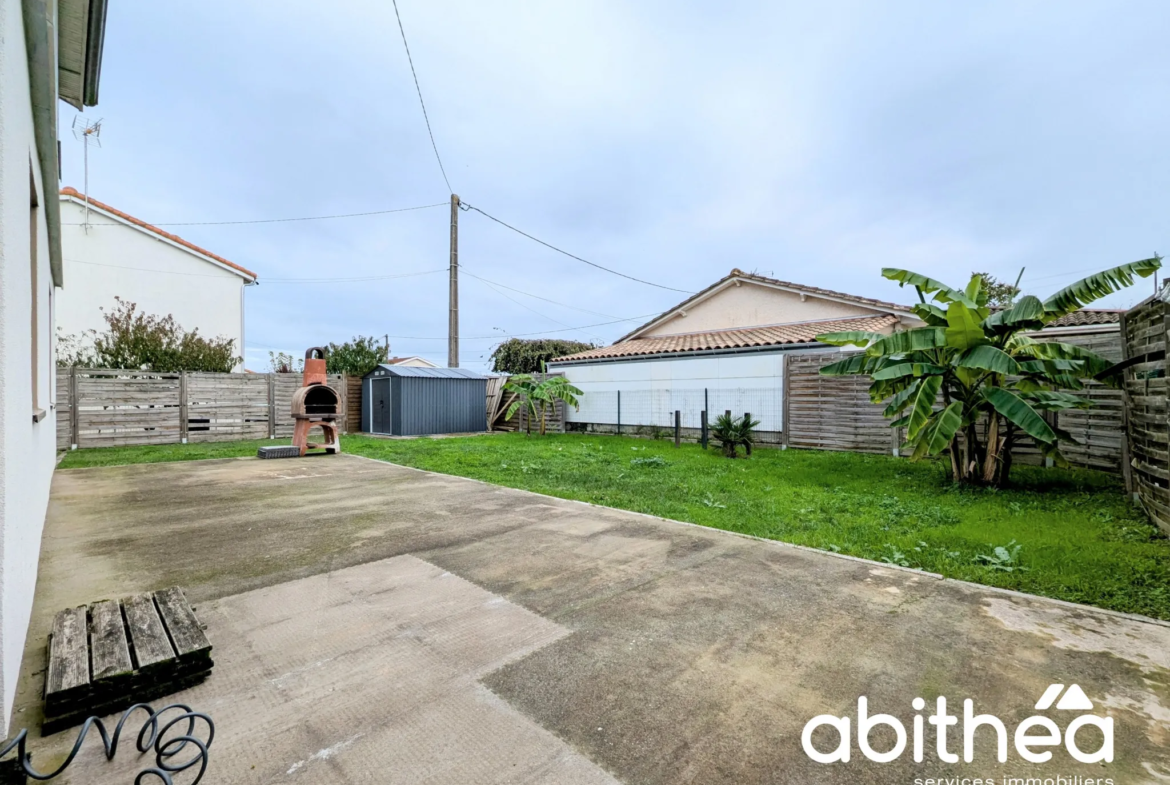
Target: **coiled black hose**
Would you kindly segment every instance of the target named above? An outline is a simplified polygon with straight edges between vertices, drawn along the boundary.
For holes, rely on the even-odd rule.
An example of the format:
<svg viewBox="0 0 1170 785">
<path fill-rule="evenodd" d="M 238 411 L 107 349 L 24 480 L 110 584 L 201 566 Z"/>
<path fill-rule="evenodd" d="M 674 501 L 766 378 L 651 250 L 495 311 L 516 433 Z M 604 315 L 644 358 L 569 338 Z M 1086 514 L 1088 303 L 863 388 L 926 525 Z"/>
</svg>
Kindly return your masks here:
<svg viewBox="0 0 1170 785">
<path fill-rule="evenodd" d="M 153 747 L 155 752 L 155 766 L 138 772 L 133 785 L 143 785 L 146 777 L 152 776 L 165 785 L 173 785 L 171 774 L 187 770 L 198 764 L 200 770 L 190 785 L 197 785 L 207 768 L 210 747 L 214 738 L 214 724 L 208 715 L 194 711 L 185 704 L 170 704 L 156 711 L 149 704 L 135 704 L 123 713 L 111 735 L 97 716 L 86 719 L 68 756 L 56 770 L 48 773 L 39 772 L 32 767 L 27 748 L 28 730 L 24 729 L 0 748 L 0 759 L 15 749 L 26 776 L 42 781 L 51 779 L 62 773 L 75 759 L 91 727 L 95 727 L 100 735 L 107 760 L 114 759 L 123 727 L 134 712 L 139 710 L 146 711 L 148 717 L 138 734 L 136 745 L 139 752 L 145 754 Z M 189 760 L 175 763 L 170 760 L 188 748 L 189 744 L 197 750 Z M 175 726 L 185 720 L 188 724 L 185 732 L 168 740 L 165 735 Z M 194 735 L 198 719 L 207 724 L 207 740 L 203 741 Z M 162 714 L 178 709 L 179 713 L 163 723 Z"/>
</svg>

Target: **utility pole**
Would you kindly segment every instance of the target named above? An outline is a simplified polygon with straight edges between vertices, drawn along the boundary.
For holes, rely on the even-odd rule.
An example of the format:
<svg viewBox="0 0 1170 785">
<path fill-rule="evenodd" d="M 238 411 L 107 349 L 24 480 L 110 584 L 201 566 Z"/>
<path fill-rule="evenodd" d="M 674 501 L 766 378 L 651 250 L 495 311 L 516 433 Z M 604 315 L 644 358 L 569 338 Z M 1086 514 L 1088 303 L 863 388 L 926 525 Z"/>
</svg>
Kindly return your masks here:
<svg viewBox="0 0 1170 785">
<path fill-rule="evenodd" d="M 458 216 L 460 209 L 460 201 L 457 195 L 451 194 L 450 252 L 449 283 L 449 334 L 448 367 L 453 368 L 459 368 L 459 327 L 458 304 Z"/>
</svg>

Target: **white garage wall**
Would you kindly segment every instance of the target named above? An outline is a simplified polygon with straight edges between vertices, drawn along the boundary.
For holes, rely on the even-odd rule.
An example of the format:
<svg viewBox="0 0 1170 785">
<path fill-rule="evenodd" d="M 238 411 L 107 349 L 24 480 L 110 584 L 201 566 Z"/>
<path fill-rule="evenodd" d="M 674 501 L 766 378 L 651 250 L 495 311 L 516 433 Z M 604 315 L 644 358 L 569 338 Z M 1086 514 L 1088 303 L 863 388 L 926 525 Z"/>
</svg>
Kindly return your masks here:
<svg viewBox="0 0 1170 785">
<path fill-rule="evenodd" d="M 55 463 L 56 419 L 53 382 L 52 335 L 53 282 L 49 260 L 49 236 L 43 204 L 55 196 L 56 183 L 42 183 L 35 138 L 21 3 L 17 0 L 0 0 L 0 739 L 9 735 L 11 714 L 33 602 L 43 525 Z M 33 391 L 33 250 L 36 254 L 36 369 L 38 382 L 35 399 Z M 30 175 L 34 179 L 39 203 L 34 227 L 30 212 Z M 34 410 L 43 410 L 45 417 L 34 423 Z"/>
<path fill-rule="evenodd" d="M 618 395 L 620 390 L 621 420 L 622 425 L 673 426 L 673 411 L 680 410 L 683 427 L 700 428 L 700 414 L 706 405 L 710 420 L 729 408 L 737 416 L 749 411 L 760 422 L 759 431 L 783 431 L 783 395 L 784 359 L 789 350 L 728 355 L 638 360 L 587 364 L 557 364 L 549 369 L 564 373 L 569 380 L 583 391 L 580 410 L 567 412 L 569 422 L 616 424 L 618 420 Z"/>
</svg>

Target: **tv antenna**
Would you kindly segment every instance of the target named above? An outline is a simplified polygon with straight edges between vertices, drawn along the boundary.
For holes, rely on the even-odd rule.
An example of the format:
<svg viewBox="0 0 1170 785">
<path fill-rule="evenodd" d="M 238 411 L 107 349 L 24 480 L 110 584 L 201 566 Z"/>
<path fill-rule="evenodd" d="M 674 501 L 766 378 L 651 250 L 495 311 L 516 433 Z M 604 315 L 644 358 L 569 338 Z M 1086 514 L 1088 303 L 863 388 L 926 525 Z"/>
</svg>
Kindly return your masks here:
<svg viewBox="0 0 1170 785">
<path fill-rule="evenodd" d="M 82 227 L 88 234 L 89 226 L 88 152 L 91 142 L 101 147 L 100 135 L 103 118 L 91 123 L 87 122 L 81 114 L 75 116 L 72 126 L 74 136 L 84 144 L 84 191 L 85 215 Z"/>
</svg>

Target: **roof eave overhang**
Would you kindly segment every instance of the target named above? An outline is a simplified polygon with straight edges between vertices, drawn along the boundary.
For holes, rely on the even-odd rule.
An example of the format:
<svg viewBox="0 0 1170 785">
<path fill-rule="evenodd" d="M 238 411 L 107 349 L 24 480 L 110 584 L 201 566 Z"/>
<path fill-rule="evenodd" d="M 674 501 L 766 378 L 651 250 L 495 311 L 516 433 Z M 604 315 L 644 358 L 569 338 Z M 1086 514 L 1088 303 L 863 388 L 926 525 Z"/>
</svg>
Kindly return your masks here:
<svg viewBox="0 0 1170 785">
<path fill-rule="evenodd" d="M 107 12 L 107 0 L 58 0 L 58 28 L 57 32 L 59 97 L 79 110 L 97 105 Z"/>
<path fill-rule="evenodd" d="M 561 358 L 549 361 L 548 366 L 564 366 L 637 361 L 641 360 L 664 359 L 770 352 L 783 352 L 796 350 L 815 349 L 837 350 L 840 348 L 818 342 L 803 342 L 805 343 L 776 344 L 748 347 L 733 347 L 672 352 L 659 352 L 643 354 L 575 359 L 569 358 Z"/>
</svg>

